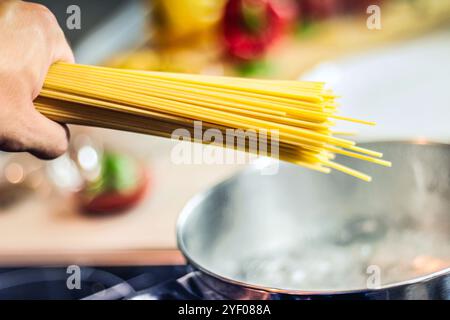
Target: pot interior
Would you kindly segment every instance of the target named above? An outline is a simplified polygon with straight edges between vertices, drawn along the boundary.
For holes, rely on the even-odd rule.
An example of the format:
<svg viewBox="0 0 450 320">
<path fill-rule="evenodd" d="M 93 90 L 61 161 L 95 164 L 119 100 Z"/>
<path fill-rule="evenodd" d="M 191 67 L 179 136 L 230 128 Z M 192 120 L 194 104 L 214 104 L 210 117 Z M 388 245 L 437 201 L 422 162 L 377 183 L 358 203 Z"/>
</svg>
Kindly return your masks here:
<svg viewBox="0 0 450 320">
<path fill-rule="evenodd" d="M 337 157 L 339 162 L 367 173 L 373 177 L 373 182 L 367 183 L 337 172 L 327 175 L 293 165 L 282 163 L 276 175 L 264 175 L 253 167 L 247 170 L 198 197 L 187 206 L 180 220 L 178 234 L 180 247 L 189 260 L 201 268 L 222 277 L 260 287 L 290 290 L 323 291 L 339 291 L 356 290 L 398 283 L 434 273 L 450 266 L 450 146 L 441 144 L 424 144 L 388 142 L 367 144 L 363 146 L 385 153 L 384 158 L 393 162 L 393 168 L 380 167 L 363 161 Z"/>
</svg>

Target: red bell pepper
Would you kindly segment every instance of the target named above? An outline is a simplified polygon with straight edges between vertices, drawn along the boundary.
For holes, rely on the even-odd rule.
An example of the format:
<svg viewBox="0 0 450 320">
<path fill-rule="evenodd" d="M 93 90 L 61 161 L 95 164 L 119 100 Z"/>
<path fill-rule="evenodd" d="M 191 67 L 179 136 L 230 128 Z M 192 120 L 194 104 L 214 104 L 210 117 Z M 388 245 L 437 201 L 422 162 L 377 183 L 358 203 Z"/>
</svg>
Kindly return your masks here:
<svg viewBox="0 0 450 320">
<path fill-rule="evenodd" d="M 262 57 L 269 47 L 282 36 L 291 23 L 293 22 L 297 15 L 297 7 L 294 1 L 290 0 L 229 0 L 225 8 L 224 21 L 224 36 L 226 48 L 230 56 L 243 60 L 254 60 Z"/>
<path fill-rule="evenodd" d="M 302 15 L 304 19 L 311 22 L 326 19 L 338 15 L 342 9 L 344 4 L 342 0 L 299 0 L 299 4 Z"/>
</svg>

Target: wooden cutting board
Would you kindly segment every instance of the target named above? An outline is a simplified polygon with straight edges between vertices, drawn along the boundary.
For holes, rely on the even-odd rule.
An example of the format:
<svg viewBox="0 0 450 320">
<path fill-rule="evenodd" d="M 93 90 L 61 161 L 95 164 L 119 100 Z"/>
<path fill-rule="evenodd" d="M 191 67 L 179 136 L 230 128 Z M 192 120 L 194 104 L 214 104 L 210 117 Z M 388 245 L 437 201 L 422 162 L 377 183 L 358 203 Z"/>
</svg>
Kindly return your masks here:
<svg viewBox="0 0 450 320">
<path fill-rule="evenodd" d="M 145 160 L 152 176 L 152 185 L 149 195 L 139 206 L 125 213 L 112 216 L 100 217 L 87 216 L 80 213 L 70 195 L 38 190 L 7 210 L 0 209 L 0 264 L 37 264 L 79 262 L 85 264 L 156 264 L 179 263 L 183 261 L 177 249 L 175 231 L 176 221 L 180 212 L 191 197 L 237 172 L 241 166 L 233 165 L 176 165 L 169 159 L 174 141 L 108 130 L 93 129 L 92 135 L 121 150 L 128 150 Z"/>
</svg>

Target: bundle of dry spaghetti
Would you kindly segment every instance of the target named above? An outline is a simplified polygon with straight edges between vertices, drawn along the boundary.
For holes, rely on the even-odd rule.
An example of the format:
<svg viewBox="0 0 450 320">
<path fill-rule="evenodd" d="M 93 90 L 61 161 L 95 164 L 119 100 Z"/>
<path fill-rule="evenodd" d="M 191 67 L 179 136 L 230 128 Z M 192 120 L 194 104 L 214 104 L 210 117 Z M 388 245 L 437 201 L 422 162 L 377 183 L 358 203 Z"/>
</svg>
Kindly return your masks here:
<svg viewBox="0 0 450 320">
<path fill-rule="evenodd" d="M 335 153 L 387 166 L 391 166 L 389 162 L 381 159 L 382 154 L 355 146 L 354 142 L 334 136 L 332 128 L 335 120 L 346 120 L 370 125 L 374 123 L 338 116 L 334 93 L 325 89 L 323 83 L 312 82 L 246 79 L 226 77 L 126 70 L 92 66 L 58 63 L 51 67 L 40 95 L 35 102 L 37 109 L 46 116 L 56 121 L 72 124 L 80 124 L 135 132 L 170 138 L 175 129 L 183 128 L 193 132 L 195 122 L 202 121 L 202 130 L 215 129 L 225 134 L 229 129 L 252 130 L 261 136 L 264 131 L 264 139 L 269 140 L 269 149 L 276 147 L 279 152 L 279 158 L 312 169 L 328 173 L 332 168 L 368 181 L 370 177 L 362 173 L 341 165 L 333 161 Z M 249 142 L 235 143 L 232 148 L 258 154 L 260 149 L 251 148 Z M 270 135 L 267 131 L 279 133 L 276 140 Z M 193 138 L 194 142 L 214 143 L 214 141 L 200 141 Z M 265 155 L 272 155 L 271 150 L 266 150 Z"/>
</svg>

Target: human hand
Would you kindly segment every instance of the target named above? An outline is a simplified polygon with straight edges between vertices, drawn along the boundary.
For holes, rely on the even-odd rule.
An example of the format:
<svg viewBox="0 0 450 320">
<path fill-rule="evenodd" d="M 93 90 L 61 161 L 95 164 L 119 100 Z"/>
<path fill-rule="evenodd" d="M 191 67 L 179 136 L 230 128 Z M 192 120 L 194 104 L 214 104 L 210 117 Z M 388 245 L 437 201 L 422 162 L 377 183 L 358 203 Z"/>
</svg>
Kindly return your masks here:
<svg viewBox="0 0 450 320">
<path fill-rule="evenodd" d="M 52 13 L 42 5 L 14 0 L 0 0 L 0 150 L 14 152 L 27 151 L 40 158 L 47 159 L 55 158 L 61 155 L 67 150 L 69 134 L 68 128 L 48 119 L 35 110 L 33 101 L 39 94 L 50 66 L 56 61 L 74 62 L 73 54 L 56 19 Z"/>
</svg>

